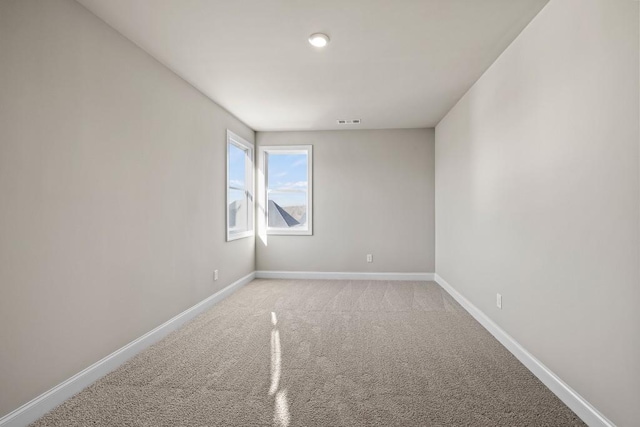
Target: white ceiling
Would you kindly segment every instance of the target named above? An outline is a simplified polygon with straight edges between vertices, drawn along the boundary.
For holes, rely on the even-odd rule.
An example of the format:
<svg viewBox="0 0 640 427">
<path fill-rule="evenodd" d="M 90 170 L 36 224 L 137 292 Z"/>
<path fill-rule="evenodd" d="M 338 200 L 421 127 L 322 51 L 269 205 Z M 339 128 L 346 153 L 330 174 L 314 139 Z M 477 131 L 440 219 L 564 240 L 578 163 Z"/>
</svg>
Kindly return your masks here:
<svg viewBox="0 0 640 427">
<path fill-rule="evenodd" d="M 360 129 L 433 127 L 461 97 L 549 0 L 178 0 L 77 0 L 83 5 L 216 102 L 257 131 L 341 129 L 336 119 L 362 118 Z M 306 40 L 313 32 L 326 32 L 332 41 L 324 50 L 311 47 Z"/>
</svg>

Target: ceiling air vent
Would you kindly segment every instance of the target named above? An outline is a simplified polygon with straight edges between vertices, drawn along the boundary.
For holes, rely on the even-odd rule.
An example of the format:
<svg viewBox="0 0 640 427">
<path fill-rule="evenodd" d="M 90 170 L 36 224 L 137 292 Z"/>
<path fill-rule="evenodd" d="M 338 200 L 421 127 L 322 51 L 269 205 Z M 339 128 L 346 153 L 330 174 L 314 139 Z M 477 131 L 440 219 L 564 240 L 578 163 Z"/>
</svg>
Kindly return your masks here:
<svg viewBox="0 0 640 427">
<path fill-rule="evenodd" d="M 342 119 L 338 119 L 337 122 L 338 124 L 343 125 L 347 125 L 360 124 L 362 120 L 358 119 L 354 119 L 348 120 Z"/>
</svg>

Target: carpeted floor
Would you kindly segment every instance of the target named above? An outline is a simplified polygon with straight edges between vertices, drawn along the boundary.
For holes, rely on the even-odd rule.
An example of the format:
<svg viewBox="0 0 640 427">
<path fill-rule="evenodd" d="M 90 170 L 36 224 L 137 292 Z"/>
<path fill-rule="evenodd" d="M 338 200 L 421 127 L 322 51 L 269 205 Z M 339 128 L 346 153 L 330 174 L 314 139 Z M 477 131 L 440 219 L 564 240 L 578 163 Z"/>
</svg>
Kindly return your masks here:
<svg viewBox="0 0 640 427">
<path fill-rule="evenodd" d="M 256 280 L 222 302 L 37 421 L 33 426 L 444 426 L 571 426 L 584 424 L 501 345 L 434 282 Z"/>
</svg>

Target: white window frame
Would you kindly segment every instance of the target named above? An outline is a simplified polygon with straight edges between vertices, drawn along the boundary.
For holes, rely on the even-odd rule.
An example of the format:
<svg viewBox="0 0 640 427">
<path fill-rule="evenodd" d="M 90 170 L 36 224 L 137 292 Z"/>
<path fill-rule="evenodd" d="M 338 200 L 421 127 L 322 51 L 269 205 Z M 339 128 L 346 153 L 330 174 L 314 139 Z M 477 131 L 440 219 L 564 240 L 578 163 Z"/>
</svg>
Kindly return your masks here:
<svg viewBox="0 0 640 427">
<path fill-rule="evenodd" d="M 255 222 L 254 218 L 255 212 L 254 189 L 255 191 L 254 174 L 254 161 L 255 155 L 254 144 L 248 141 L 227 129 L 226 158 L 226 199 L 225 207 L 226 229 L 226 237 L 227 241 L 231 241 L 252 236 L 255 234 Z M 231 183 L 229 174 L 230 144 L 234 145 L 240 149 L 247 152 L 245 160 L 245 188 L 244 190 L 247 194 L 247 210 L 248 230 L 240 232 L 231 232 L 229 221 L 229 200 Z"/>
<path fill-rule="evenodd" d="M 259 199 L 262 204 L 261 211 L 261 230 L 263 226 L 267 235 L 297 235 L 308 236 L 313 235 L 313 145 L 285 145 L 283 146 L 259 146 L 259 168 L 260 174 Z M 267 192 L 268 184 L 268 154 L 272 152 L 279 154 L 300 154 L 300 152 L 306 152 L 307 156 L 307 181 L 308 185 L 307 192 L 307 229 L 295 229 L 269 228 L 268 223 L 268 196 Z"/>
</svg>

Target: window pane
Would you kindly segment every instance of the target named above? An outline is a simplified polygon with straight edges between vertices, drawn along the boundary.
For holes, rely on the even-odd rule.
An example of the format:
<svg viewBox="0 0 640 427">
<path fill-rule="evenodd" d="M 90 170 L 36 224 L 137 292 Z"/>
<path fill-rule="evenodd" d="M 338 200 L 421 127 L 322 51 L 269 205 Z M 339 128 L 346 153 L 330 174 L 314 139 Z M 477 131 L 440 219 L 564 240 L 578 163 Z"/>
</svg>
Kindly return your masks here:
<svg viewBox="0 0 640 427">
<path fill-rule="evenodd" d="M 247 150 L 242 149 L 233 144 L 229 143 L 229 183 L 231 188 L 235 187 L 245 189 L 246 165 L 246 160 Z"/>
<path fill-rule="evenodd" d="M 248 212 L 249 206 L 246 188 L 246 162 L 247 150 L 242 149 L 233 144 L 229 144 L 229 160 L 228 171 L 229 177 L 228 202 L 228 215 L 230 231 L 234 233 L 246 231 L 249 229 L 248 217 Z"/>
<path fill-rule="evenodd" d="M 303 229 L 307 228 L 308 157 L 306 152 L 291 154 L 282 154 L 275 152 L 270 152 L 268 158 L 268 183 L 267 187 L 268 209 L 268 228 Z"/>
<path fill-rule="evenodd" d="M 307 191 L 300 193 L 291 193 L 275 192 L 269 193 L 268 199 L 269 203 L 268 214 L 268 224 L 270 228 L 306 228 L 307 220 Z"/>
</svg>

